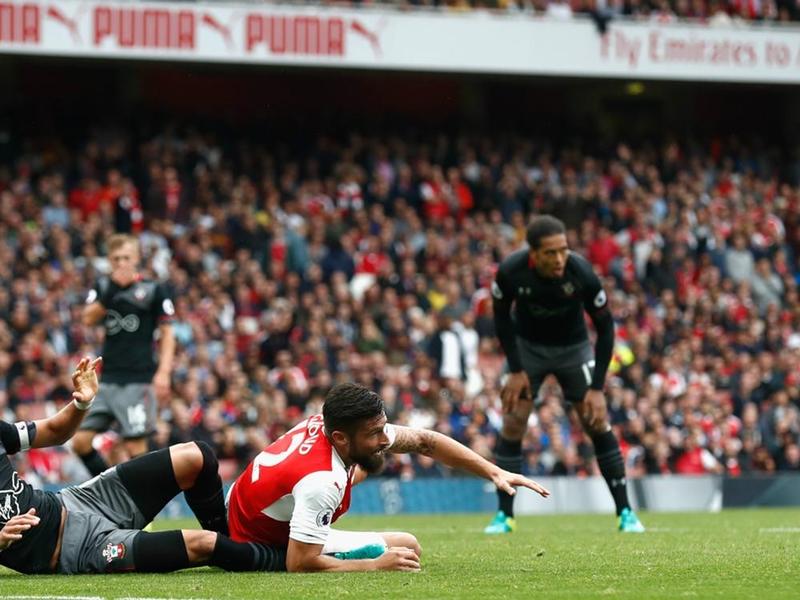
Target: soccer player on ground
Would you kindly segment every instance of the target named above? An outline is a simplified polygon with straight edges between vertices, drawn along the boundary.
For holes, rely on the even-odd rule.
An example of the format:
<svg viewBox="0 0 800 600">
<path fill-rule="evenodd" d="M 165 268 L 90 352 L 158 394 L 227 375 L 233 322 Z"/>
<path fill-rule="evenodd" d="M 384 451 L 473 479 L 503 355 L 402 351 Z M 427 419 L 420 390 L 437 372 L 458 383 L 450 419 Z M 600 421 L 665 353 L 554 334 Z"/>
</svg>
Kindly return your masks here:
<svg viewBox="0 0 800 600">
<path fill-rule="evenodd" d="M 380 533 L 335 531 L 330 527 L 350 506 L 352 486 L 383 467 L 385 453 L 421 453 L 452 467 L 468 471 L 489 480 L 509 494 L 514 494 L 514 486 L 524 486 L 547 498 L 549 491 L 521 475 L 506 472 L 459 443 L 440 433 L 388 424 L 380 396 L 366 388 L 353 384 L 342 384 L 333 388 L 326 397 L 322 413 L 303 421 L 260 453 L 236 481 L 229 492 L 228 511 L 231 539 L 243 542 L 259 542 L 277 549 L 286 548 L 286 569 L 292 572 L 390 570 L 415 571 L 420 569 L 420 545 L 411 533 Z"/>
<path fill-rule="evenodd" d="M 54 493 L 34 489 L 17 475 L 8 456 L 24 450 L 62 444 L 73 435 L 90 407 L 98 387 L 95 369 L 100 361 L 84 358 L 72 376 L 74 386 L 73 401 L 52 417 L 36 421 L 10 424 L 0 420 L 0 565 L 28 574 L 43 573 L 75 574 L 131 571 L 164 572 L 208 564 L 231 570 L 275 570 L 285 564 L 285 554 L 258 544 L 239 544 L 226 537 L 227 527 L 221 481 L 217 471 L 218 463 L 211 449 L 205 443 L 187 443 L 150 453 L 111 468 L 89 482 Z M 139 531 L 162 510 L 166 503 L 181 491 L 204 529 L 150 533 Z"/>
<path fill-rule="evenodd" d="M 143 278 L 137 271 L 140 258 L 138 241 L 133 236 L 118 234 L 110 237 L 107 244 L 111 266 L 111 277 L 101 277 L 88 295 L 83 315 L 84 325 L 93 325 L 104 319 L 105 338 L 102 354 L 104 358 L 103 385 L 94 404 L 73 441 L 73 448 L 93 476 L 103 472 L 108 466 L 92 445 L 95 434 L 108 430 L 115 420 L 118 424 L 128 455 L 135 458 L 148 450 L 148 436 L 155 431 L 157 404 L 156 397 L 163 398 L 169 394 L 171 372 L 175 349 L 175 340 L 171 324 L 174 313 L 172 300 L 163 285 Z M 157 368 L 153 360 L 153 335 L 159 329 L 159 356 Z"/>
<path fill-rule="evenodd" d="M 576 409 L 584 429 L 592 440 L 600 470 L 608 486 L 616 506 L 619 530 L 625 532 L 643 532 L 644 528 L 630 507 L 627 495 L 624 463 L 618 443 L 608 423 L 606 401 L 603 391 L 607 369 L 612 357 L 614 342 L 614 323 L 607 304 L 607 295 L 588 261 L 568 249 L 565 227 L 561 221 L 550 216 L 538 216 L 527 229 L 528 248 L 517 251 L 505 258 L 498 268 L 492 288 L 494 316 L 497 335 L 505 353 L 510 373 L 501 394 L 504 414 L 502 429 L 495 449 L 496 463 L 507 471 L 519 473 L 522 466 L 521 445 L 535 397 L 545 376 L 552 373 L 561 385 L 567 407 Z M 515 529 L 513 497 L 498 487 L 499 511 L 485 531 L 490 534 L 507 533 Z M 594 353 L 591 347 L 583 313 L 589 313 L 597 333 Z"/>
</svg>

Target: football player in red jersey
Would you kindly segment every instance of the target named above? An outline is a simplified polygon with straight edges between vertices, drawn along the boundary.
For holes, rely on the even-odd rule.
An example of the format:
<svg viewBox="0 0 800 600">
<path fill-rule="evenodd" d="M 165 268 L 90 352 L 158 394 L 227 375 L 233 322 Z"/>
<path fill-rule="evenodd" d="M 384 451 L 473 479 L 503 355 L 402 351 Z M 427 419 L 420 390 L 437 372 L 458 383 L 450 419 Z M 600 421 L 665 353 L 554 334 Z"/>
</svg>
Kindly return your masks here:
<svg viewBox="0 0 800 600">
<path fill-rule="evenodd" d="M 387 423 L 382 398 L 370 390 L 355 384 L 342 384 L 333 388 L 326 397 L 323 412 L 302 422 L 261 452 L 235 482 L 228 496 L 228 516 L 231 539 L 241 542 L 257 542 L 273 548 L 286 548 L 286 569 L 293 572 L 389 570 L 417 571 L 420 567 L 420 547 L 415 537 L 408 533 L 377 533 L 336 531 L 330 527 L 350 506 L 352 486 L 383 467 L 385 453 L 420 453 L 452 467 L 468 471 L 491 481 L 500 489 L 513 495 L 515 486 L 524 486 L 547 498 L 549 491 L 521 475 L 505 471 L 449 437 L 433 431 L 412 429 Z"/>
</svg>

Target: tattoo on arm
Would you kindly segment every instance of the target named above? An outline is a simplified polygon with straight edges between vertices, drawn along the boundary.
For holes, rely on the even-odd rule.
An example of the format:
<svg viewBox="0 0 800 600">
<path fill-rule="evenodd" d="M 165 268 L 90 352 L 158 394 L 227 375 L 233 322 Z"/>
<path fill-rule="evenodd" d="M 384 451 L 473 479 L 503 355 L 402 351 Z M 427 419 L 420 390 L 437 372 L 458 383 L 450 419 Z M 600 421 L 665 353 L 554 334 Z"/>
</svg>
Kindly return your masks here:
<svg viewBox="0 0 800 600">
<path fill-rule="evenodd" d="M 397 432 L 394 444 L 390 447 L 389 451 L 393 453 L 409 453 L 411 452 L 431 456 L 434 452 L 437 444 L 435 432 L 424 430 L 417 430 L 405 427 L 396 427 Z"/>
</svg>

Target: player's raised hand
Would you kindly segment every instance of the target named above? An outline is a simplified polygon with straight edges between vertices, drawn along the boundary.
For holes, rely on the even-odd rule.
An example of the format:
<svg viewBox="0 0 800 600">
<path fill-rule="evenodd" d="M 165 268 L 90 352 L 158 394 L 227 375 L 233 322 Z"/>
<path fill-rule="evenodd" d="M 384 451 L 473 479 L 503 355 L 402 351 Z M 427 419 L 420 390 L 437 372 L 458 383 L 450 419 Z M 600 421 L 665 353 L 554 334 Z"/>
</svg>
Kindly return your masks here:
<svg viewBox="0 0 800 600">
<path fill-rule="evenodd" d="M 523 370 L 519 372 L 509 374 L 507 381 L 501 392 L 502 407 L 505 414 L 512 414 L 516 411 L 520 398 L 528 399 L 532 399 L 530 382 L 528 376 Z"/>
<path fill-rule="evenodd" d="M 102 357 L 98 357 L 91 361 L 88 357 L 84 357 L 79 363 L 72 375 L 74 390 L 72 396 L 73 399 L 83 403 L 88 402 L 95 396 L 99 386 L 96 370 L 102 362 Z"/>
<path fill-rule="evenodd" d="M 421 568 L 419 558 L 413 549 L 403 547 L 390 547 L 380 557 L 376 559 L 377 570 L 418 572 Z"/>
<path fill-rule="evenodd" d="M 40 520 L 36 513 L 36 508 L 31 508 L 26 513 L 15 516 L 8 520 L 5 525 L 0 531 L 0 551 L 4 550 L 14 543 L 22 539 L 24 533 L 39 524 Z"/>
<path fill-rule="evenodd" d="M 520 486 L 530 489 L 546 499 L 550 494 L 549 490 L 532 480 L 520 474 L 512 473 L 498 468 L 498 471 L 492 475 L 492 480 L 497 488 L 513 496 L 516 492 L 515 487 Z"/>
</svg>

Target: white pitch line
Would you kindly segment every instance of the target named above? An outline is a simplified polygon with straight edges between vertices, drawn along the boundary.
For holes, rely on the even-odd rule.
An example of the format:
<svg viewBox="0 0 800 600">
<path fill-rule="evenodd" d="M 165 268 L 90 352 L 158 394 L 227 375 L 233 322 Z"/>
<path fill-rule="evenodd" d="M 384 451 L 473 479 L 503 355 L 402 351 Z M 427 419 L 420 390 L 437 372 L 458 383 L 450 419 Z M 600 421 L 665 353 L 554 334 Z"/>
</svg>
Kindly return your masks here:
<svg viewBox="0 0 800 600">
<path fill-rule="evenodd" d="M 106 600 L 102 597 L 98 596 L 63 596 L 41 595 L 17 595 L 5 596 L 5 595 L 1 597 L 5 600 L 45 600 L 43 599 L 52 600 Z"/>
<path fill-rule="evenodd" d="M 0 596 L 4 600 L 106 600 L 106 597 L 96 596 L 69 596 L 63 595 L 59 596 L 45 595 L 13 595 L 9 596 Z M 212 599 L 192 598 L 177 599 L 168 597 L 153 598 L 149 597 L 125 597 L 117 600 L 210 600 Z"/>
<path fill-rule="evenodd" d="M 800 527 L 776 527 L 774 528 L 760 528 L 758 533 L 800 533 Z"/>
</svg>

